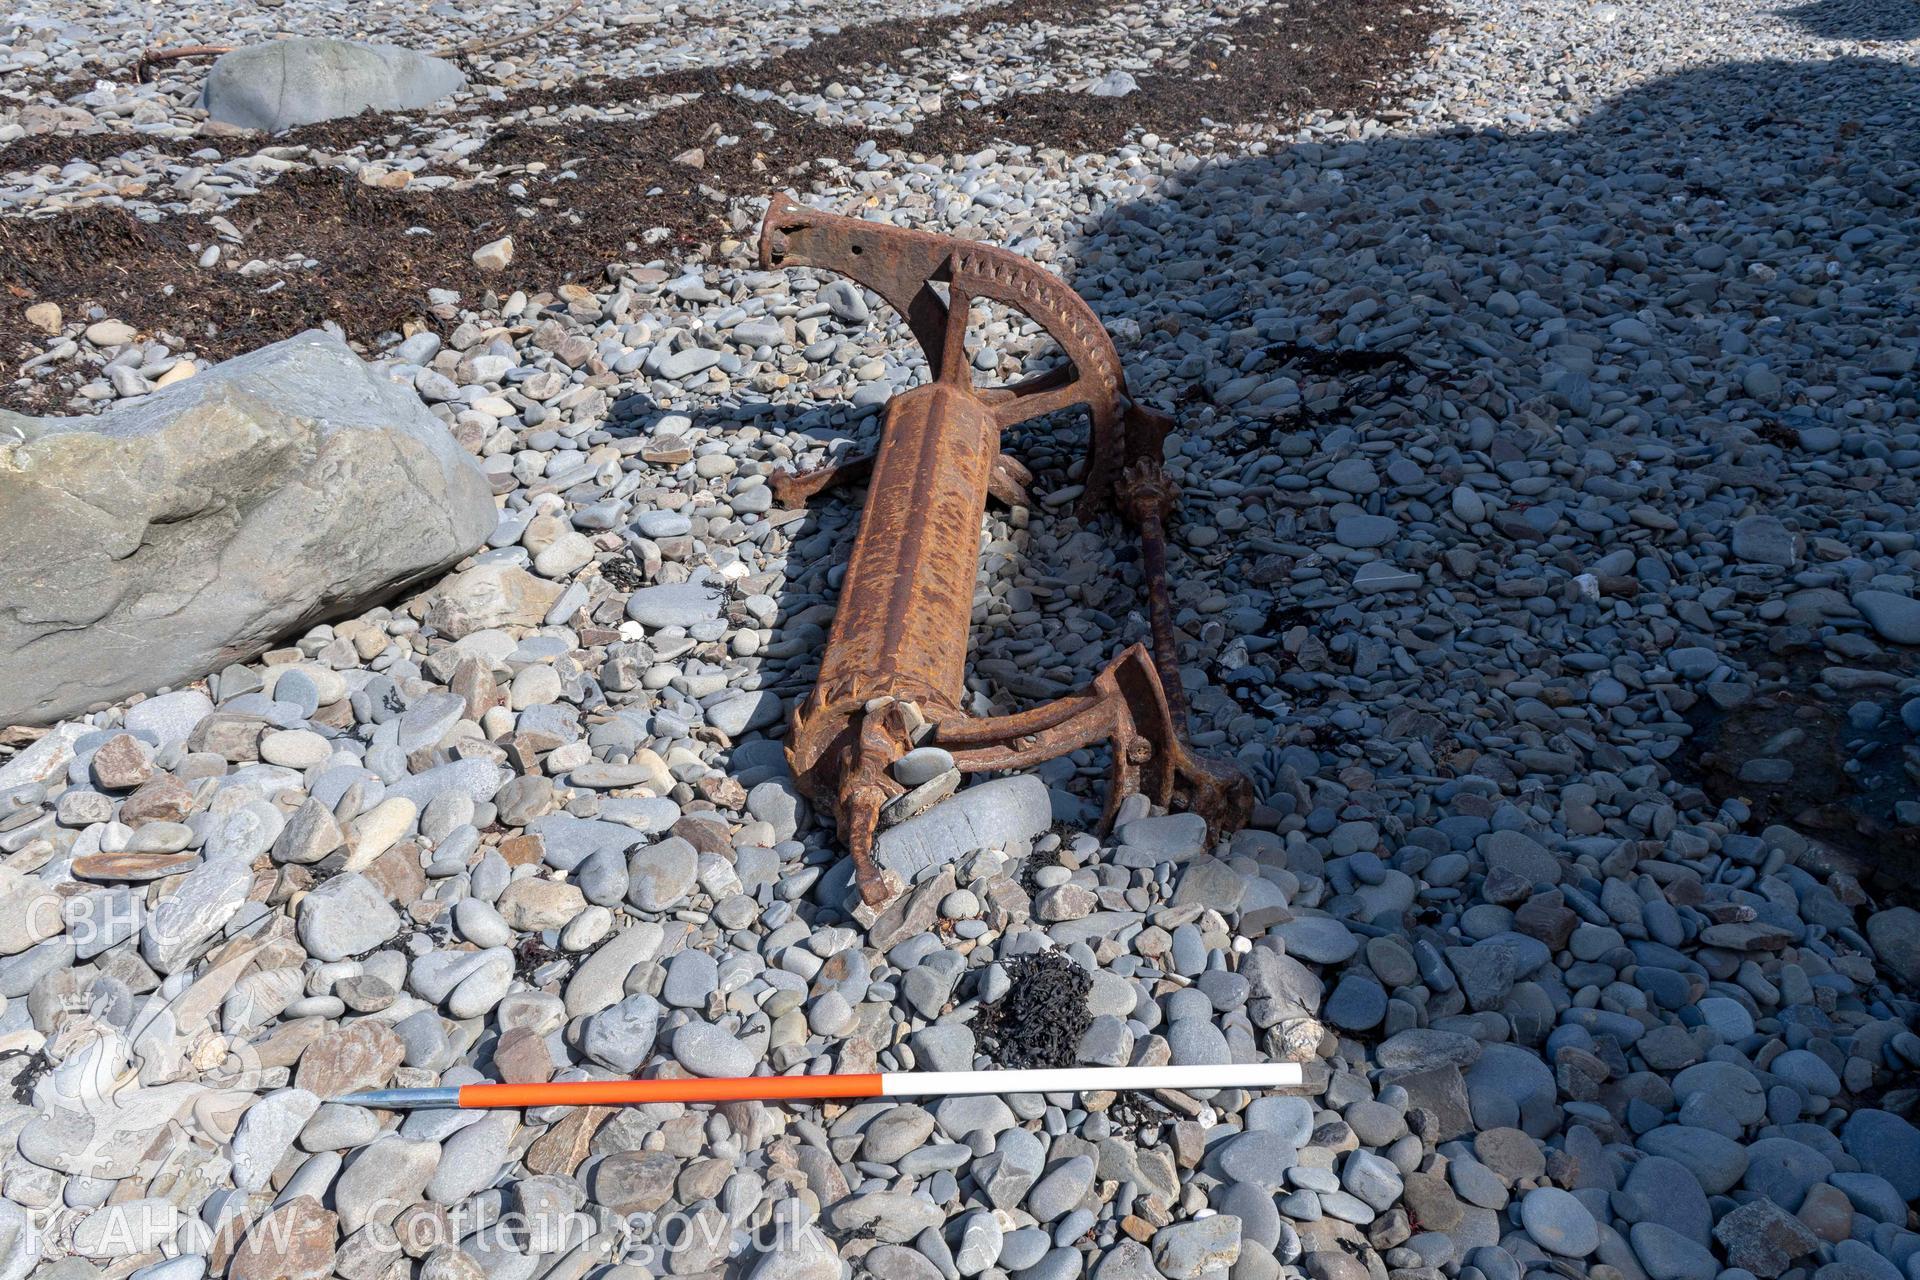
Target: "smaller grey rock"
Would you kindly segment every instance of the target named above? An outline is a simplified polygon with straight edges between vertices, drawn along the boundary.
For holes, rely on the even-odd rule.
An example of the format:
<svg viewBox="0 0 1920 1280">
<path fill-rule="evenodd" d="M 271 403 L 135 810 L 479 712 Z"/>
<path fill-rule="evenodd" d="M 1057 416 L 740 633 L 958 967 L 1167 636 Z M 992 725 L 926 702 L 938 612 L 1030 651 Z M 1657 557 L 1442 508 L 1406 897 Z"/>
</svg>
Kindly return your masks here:
<svg viewBox="0 0 1920 1280">
<path fill-rule="evenodd" d="M 913 749 L 895 761 L 891 767 L 895 780 L 910 788 L 930 782 L 954 767 L 953 755 L 941 747 L 924 746 Z"/>
<path fill-rule="evenodd" d="M 1713 1280 L 1720 1272 L 1720 1266 L 1709 1248 L 1670 1228 L 1655 1222 L 1639 1222 L 1630 1229 L 1629 1238 L 1636 1258 L 1651 1280 Z"/>
<path fill-rule="evenodd" d="M 199 723 L 214 711 L 214 705 L 206 694 L 196 689 L 185 689 L 149 698 L 127 709 L 124 714 L 123 723 L 128 732 L 138 735 L 152 734 L 162 747 L 185 742 Z"/>
<path fill-rule="evenodd" d="M 382 891 L 364 875 L 349 872 L 325 881 L 302 898 L 298 910 L 297 933 L 302 946 L 316 959 L 332 962 L 373 949 L 399 935 L 402 921 Z"/>
<path fill-rule="evenodd" d="M 1873 589 L 1856 592 L 1852 598 L 1853 605 L 1882 638 L 1900 645 L 1920 646 L 1920 600 L 1888 591 Z"/>
<path fill-rule="evenodd" d="M 274 1170 L 322 1103 L 312 1092 L 297 1088 L 281 1088 L 264 1095 L 247 1110 L 235 1131 L 230 1148 L 233 1164 L 235 1185 L 244 1191 L 257 1191 L 266 1187 Z"/>
<path fill-rule="evenodd" d="M 1336 522 L 1334 533 L 1336 540 L 1343 546 L 1355 549 L 1368 549 L 1382 546 L 1393 541 L 1399 535 L 1399 527 L 1396 521 L 1388 517 L 1362 514 L 1343 517 Z"/>
<path fill-rule="evenodd" d="M 1056 1165 L 1035 1182 L 1026 1194 L 1025 1207 L 1036 1221 L 1051 1222 L 1069 1212 L 1083 1201 L 1092 1189 L 1096 1167 L 1091 1156 L 1077 1156 Z"/>
<path fill-rule="evenodd" d="M 870 317 L 870 311 L 858 286 L 847 280 L 835 279 L 819 289 L 817 296 L 818 301 L 826 305 L 836 318 L 850 325 L 864 324 Z"/>
<path fill-rule="evenodd" d="M 1386 1016 L 1389 1001 L 1385 989 L 1372 977 L 1350 971 L 1344 976 L 1324 1005 L 1324 1013 L 1329 1022 L 1345 1030 L 1360 1031 L 1369 1030 L 1379 1025 Z"/>
<path fill-rule="evenodd" d="M 1901 1197 L 1909 1202 L 1920 1201 L 1920 1130 L 1907 1120 L 1891 1112 L 1874 1108 L 1862 1108 L 1853 1112 L 1841 1130 L 1841 1136 L 1846 1152 L 1858 1161 L 1863 1171 L 1880 1176 L 1892 1185 Z"/>
<path fill-rule="evenodd" d="M 1232 1266 L 1240 1257 L 1242 1236 L 1240 1219 L 1228 1214 L 1215 1214 L 1208 1217 L 1175 1223 L 1156 1232 L 1152 1241 L 1152 1259 L 1160 1274 L 1170 1280 L 1200 1280 L 1203 1276 L 1220 1274 Z"/>
<path fill-rule="evenodd" d="M 1359 940 L 1339 921 L 1329 916 L 1317 915 L 1302 915 L 1274 927 L 1270 932 L 1280 937 L 1288 954 L 1317 964 L 1328 965 L 1343 963 L 1359 949 Z"/>
<path fill-rule="evenodd" d="M 666 980 L 661 991 L 661 999 L 672 1008 L 704 1009 L 710 996 L 717 990 L 719 981 L 719 966 L 713 955 L 705 951 L 687 950 L 675 954 L 668 964 Z"/>
<path fill-rule="evenodd" d="M 1920 988 L 1920 910 L 1905 906 L 1897 906 L 1875 913 L 1867 919 L 1866 932 L 1878 959 L 1909 987 Z"/>
<path fill-rule="evenodd" d="M 1225 1065 L 1232 1062 L 1232 1054 L 1225 1037 L 1209 1016 L 1177 1019 L 1166 1028 L 1165 1035 L 1174 1063 L 1178 1065 Z"/>
<path fill-rule="evenodd" d="M 694 1075 L 705 1077 L 742 1077 L 752 1075 L 758 1062 L 752 1050 L 719 1027 L 702 1021 L 691 1021 L 678 1028 L 672 1036 L 672 1051 L 679 1064 Z"/>
<path fill-rule="evenodd" d="M 1592 1215 L 1576 1196 L 1556 1187 L 1539 1187 L 1527 1192 L 1520 1202 L 1520 1221 L 1528 1236 L 1543 1249 L 1564 1257 L 1585 1258 L 1599 1247 L 1599 1227 Z"/>
<path fill-rule="evenodd" d="M 1379 477 L 1371 461 L 1365 458 L 1355 457 L 1336 462 L 1327 472 L 1326 479 L 1328 483 L 1345 492 L 1356 495 L 1366 495 L 1376 491 L 1382 486 Z"/>
<path fill-rule="evenodd" d="M 1791 567 L 1797 560 L 1795 537 L 1782 521 L 1775 516 L 1762 514 L 1747 517 L 1733 524 L 1731 545 L 1735 558 L 1746 563 Z"/>
<path fill-rule="evenodd" d="M 684 838 L 672 837 L 636 851 L 628 863 L 629 888 L 628 899 L 638 909 L 649 912 L 665 912 L 684 901 L 696 887 L 698 871 L 698 855 L 693 845 Z"/>
<path fill-rule="evenodd" d="M 425 1190 L 428 1199 L 438 1205 L 453 1205 L 492 1185 L 506 1165 L 510 1147 L 520 1124 L 517 1115 L 510 1111 L 492 1112 L 448 1137 L 444 1142 L 442 1158 Z"/>
<path fill-rule="evenodd" d="M 654 1051 L 662 1012 L 657 1000 L 644 993 L 636 993 L 591 1016 L 586 1024 L 581 1047 L 589 1058 L 612 1071 L 631 1076 Z"/>
<path fill-rule="evenodd" d="M 702 582 L 686 582 L 646 587 L 634 592 L 629 598 L 626 611 L 629 618 L 651 629 L 692 626 L 719 618 L 726 600 L 724 587 Z"/>
<path fill-rule="evenodd" d="M 774 723 L 782 717 L 785 705 L 778 695 L 769 691 L 747 691 L 726 698 L 705 709 L 706 723 L 732 738 L 737 738 L 751 731 Z"/>
<path fill-rule="evenodd" d="M 913 1104 L 901 1104 L 891 1108 L 869 1122 L 864 1131 L 860 1154 L 863 1159 L 891 1165 L 920 1146 L 932 1135 L 935 1127 L 935 1117 L 923 1108 Z"/>
<path fill-rule="evenodd" d="M 1482 846 L 1488 868 L 1508 871 L 1531 885 L 1559 883 L 1561 875 L 1561 862 L 1535 840 L 1520 831 L 1499 830 L 1487 835 Z"/>
</svg>

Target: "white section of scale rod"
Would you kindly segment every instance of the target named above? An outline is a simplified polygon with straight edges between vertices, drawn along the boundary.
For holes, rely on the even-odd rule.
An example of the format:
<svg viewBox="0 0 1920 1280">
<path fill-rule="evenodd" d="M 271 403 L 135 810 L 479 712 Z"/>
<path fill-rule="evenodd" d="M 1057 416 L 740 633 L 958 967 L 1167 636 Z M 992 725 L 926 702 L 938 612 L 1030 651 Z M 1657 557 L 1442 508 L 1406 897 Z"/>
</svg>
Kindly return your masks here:
<svg viewBox="0 0 1920 1280">
<path fill-rule="evenodd" d="M 1177 1090 L 1230 1088 L 1269 1089 L 1301 1085 L 1302 1068 L 1293 1062 L 1219 1065 L 1044 1069 L 948 1072 L 882 1073 L 881 1096 L 923 1096 L 1173 1089 Z"/>
</svg>

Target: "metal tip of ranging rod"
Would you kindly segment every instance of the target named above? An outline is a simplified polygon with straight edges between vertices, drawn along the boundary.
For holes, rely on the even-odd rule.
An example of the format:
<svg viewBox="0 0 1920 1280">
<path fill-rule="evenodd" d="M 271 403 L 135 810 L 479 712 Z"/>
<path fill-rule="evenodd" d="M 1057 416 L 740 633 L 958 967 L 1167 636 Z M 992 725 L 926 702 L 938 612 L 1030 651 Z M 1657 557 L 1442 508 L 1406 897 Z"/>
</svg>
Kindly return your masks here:
<svg viewBox="0 0 1920 1280">
<path fill-rule="evenodd" d="M 342 1096 L 331 1100 L 338 1103 L 391 1110 L 440 1108 L 455 1108 L 459 1106 L 459 1086 L 442 1087 L 389 1089 L 368 1091 Z"/>
</svg>

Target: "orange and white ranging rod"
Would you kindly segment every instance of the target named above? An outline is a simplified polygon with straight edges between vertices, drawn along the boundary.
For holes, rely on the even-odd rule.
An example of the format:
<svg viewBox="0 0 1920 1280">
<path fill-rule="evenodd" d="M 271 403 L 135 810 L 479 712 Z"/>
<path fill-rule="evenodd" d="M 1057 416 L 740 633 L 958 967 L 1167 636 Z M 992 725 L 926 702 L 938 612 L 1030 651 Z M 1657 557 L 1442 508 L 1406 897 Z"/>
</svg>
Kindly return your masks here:
<svg viewBox="0 0 1920 1280">
<path fill-rule="evenodd" d="M 381 1109 L 462 1108 L 523 1108 L 594 1105 L 613 1106 L 668 1102 L 691 1103 L 947 1096 L 991 1094 L 1222 1089 L 1275 1089 L 1302 1084 L 1302 1067 L 1293 1063 L 939 1072 L 902 1072 L 719 1078 L 591 1080 L 529 1084 L 474 1084 L 448 1087 L 378 1090 L 346 1095 L 332 1101 Z"/>
</svg>

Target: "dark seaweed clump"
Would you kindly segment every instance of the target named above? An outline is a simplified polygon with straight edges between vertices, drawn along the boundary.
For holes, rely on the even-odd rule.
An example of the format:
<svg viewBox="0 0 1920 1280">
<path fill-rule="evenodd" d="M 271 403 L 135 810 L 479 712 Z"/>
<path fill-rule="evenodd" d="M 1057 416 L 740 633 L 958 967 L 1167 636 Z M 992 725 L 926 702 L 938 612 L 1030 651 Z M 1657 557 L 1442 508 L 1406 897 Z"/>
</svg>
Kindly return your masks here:
<svg viewBox="0 0 1920 1280">
<path fill-rule="evenodd" d="M 1088 1004 L 1092 976 L 1063 952 L 1052 951 L 1009 958 L 1002 964 L 1012 984 L 1005 997 L 985 1007 L 974 1025 L 981 1049 L 999 1066 L 1012 1069 L 1059 1068 L 1074 1066 L 1080 1041 L 1091 1020 Z"/>
</svg>

